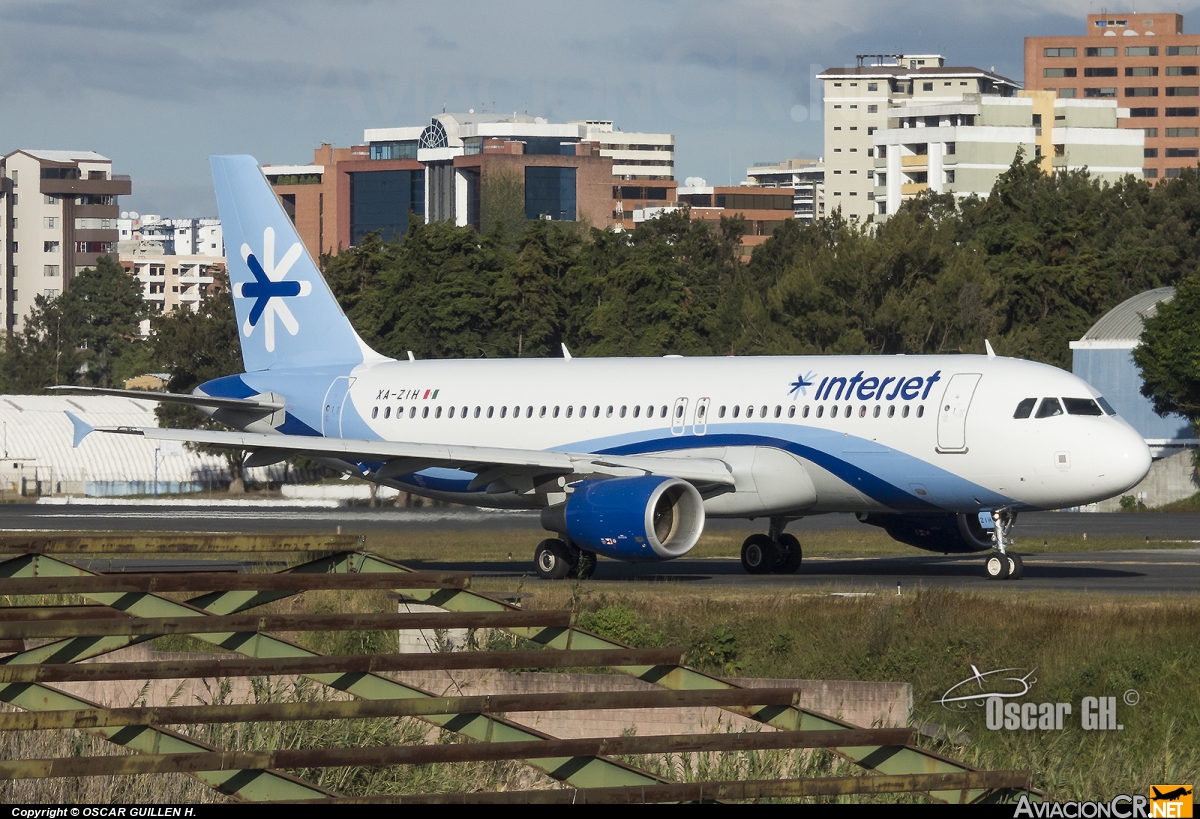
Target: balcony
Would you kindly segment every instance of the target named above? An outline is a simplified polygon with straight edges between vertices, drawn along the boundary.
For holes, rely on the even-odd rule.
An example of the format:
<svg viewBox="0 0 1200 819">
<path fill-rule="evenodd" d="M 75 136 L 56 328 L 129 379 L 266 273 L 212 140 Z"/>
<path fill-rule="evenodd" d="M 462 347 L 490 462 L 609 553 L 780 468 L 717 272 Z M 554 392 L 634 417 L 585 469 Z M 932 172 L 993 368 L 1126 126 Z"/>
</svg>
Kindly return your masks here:
<svg viewBox="0 0 1200 819">
<path fill-rule="evenodd" d="M 103 195 L 127 195 L 131 193 L 131 178 L 127 175 L 114 175 L 109 179 L 104 180 L 84 179 L 40 179 L 40 190 L 43 194 L 66 195 L 82 195 L 86 194 Z"/>
<path fill-rule="evenodd" d="M 922 154 L 920 155 L 903 155 L 901 158 L 901 168 L 907 168 L 924 167 L 928 165 L 928 154 Z"/>
<path fill-rule="evenodd" d="M 901 185 L 901 195 L 906 196 L 915 195 L 928 189 L 928 183 L 910 183 Z"/>
</svg>

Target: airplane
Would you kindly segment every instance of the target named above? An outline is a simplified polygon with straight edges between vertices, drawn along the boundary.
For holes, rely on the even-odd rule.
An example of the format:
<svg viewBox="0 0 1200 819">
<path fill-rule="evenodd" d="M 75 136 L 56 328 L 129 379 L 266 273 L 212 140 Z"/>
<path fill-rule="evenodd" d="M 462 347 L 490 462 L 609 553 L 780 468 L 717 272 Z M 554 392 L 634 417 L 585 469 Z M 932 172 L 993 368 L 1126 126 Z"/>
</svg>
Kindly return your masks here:
<svg viewBox="0 0 1200 819">
<path fill-rule="evenodd" d="M 1160 792 L 1157 788 L 1152 786 L 1151 790 L 1153 794 L 1151 798 L 1156 801 L 1162 800 L 1173 801 L 1193 793 L 1193 789 L 1185 786 L 1178 787 L 1165 793 Z"/>
<path fill-rule="evenodd" d="M 753 574 L 796 572 L 802 563 L 802 545 L 784 527 L 809 515 L 849 512 L 907 544 L 937 552 L 986 552 L 985 575 L 999 580 L 1022 575 L 1022 561 L 1010 548 L 1017 512 L 1084 505 L 1123 493 L 1146 477 L 1152 457 L 1142 437 L 1086 382 L 1053 366 L 996 356 L 988 343 L 986 355 L 576 358 L 539 359 L 395 360 L 376 353 L 356 334 L 252 156 L 213 156 L 211 161 L 245 371 L 204 383 L 189 395 L 75 387 L 62 389 L 193 404 L 232 431 L 110 427 L 97 431 L 227 447 L 246 452 L 245 466 L 263 466 L 301 455 L 339 472 L 426 497 L 475 506 L 537 510 L 549 535 L 534 548 L 535 573 L 545 579 L 592 576 L 598 556 L 626 561 L 663 561 L 682 557 L 698 542 L 708 517 L 766 520 L 768 531 L 751 535 L 740 548 L 743 568 Z M 96 429 L 72 414 L 76 446 Z"/>
</svg>

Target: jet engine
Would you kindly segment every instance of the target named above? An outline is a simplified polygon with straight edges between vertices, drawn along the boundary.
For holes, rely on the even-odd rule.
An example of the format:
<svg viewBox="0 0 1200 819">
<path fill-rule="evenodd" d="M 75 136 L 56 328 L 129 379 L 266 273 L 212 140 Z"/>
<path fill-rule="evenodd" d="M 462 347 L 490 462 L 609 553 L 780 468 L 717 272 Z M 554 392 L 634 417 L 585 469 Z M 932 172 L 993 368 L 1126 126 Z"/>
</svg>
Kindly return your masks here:
<svg viewBox="0 0 1200 819">
<path fill-rule="evenodd" d="M 612 558 L 628 561 L 668 560 L 682 556 L 696 544 L 704 528 L 705 514 L 701 495 L 689 482 L 661 475 L 584 481 L 576 486 L 566 503 L 544 509 L 542 513 L 543 528 L 565 534 L 579 548 Z"/>
<path fill-rule="evenodd" d="M 978 552 L 993 549 L 994 545 L 990 531 L 983 528 L 976 513 L 948 513 L 941 515 L 861 514 L 857 517 L 863 522 L 882 527 L 895 540 L 929 551 L 948 553 Z"/>
</svg>

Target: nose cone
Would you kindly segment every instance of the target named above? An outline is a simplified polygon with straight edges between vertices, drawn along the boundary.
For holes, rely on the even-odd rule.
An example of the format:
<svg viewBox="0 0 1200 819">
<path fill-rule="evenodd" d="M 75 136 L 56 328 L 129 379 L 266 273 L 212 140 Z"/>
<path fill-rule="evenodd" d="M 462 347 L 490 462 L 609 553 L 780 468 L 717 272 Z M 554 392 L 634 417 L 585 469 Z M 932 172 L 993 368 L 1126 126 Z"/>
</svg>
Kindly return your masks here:
<svg viewBox="0 0 1200 819">
<path fill-rule="evenodd" d="M 1100 479 L 1108 491 L 1109 497 L 1120 494 L 1140 483 L 1148 474 L 1152 460 L 1150 450 L 1141 434 L 1126 424 L 1122 424 L 1120 429 L 1113 432 L 1108 438 L 1104 451 L 1098 454 L 1102 466 Z"/>
</svg>

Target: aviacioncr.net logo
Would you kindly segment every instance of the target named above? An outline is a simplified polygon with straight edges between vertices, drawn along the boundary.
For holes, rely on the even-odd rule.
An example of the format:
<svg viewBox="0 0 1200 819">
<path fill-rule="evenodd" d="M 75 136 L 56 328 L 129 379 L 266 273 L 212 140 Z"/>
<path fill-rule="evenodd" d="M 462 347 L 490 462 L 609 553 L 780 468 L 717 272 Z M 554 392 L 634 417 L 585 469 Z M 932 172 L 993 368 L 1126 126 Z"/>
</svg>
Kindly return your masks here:
<svg viewBox="0 0 1200 819">
<path fill-rule="evenodd" d="M 264 346 L 269 353 L 275 350 L 275 323 L 276 317 L 292 336 L 298 333 L 300 326 L 283 299 L 293 297 L 303 297 L 311 294 L 312 286 L 310 281 L 284 280 L 293 265 L 303 253 L 300 243 L 295 241 L 281 259 L 275 260 L 275 235 L 272 226 L 264 229 L 262 260 L 255 256 L 248 244 L 243 243 L 239 251 L 254 277 L 254 281 L 235 283 L 233 290 L 235 298 L 255 299 L 242 328 L 243 335 L 249 338 L 262 320 L 264 327 Z"/>
</svg>

